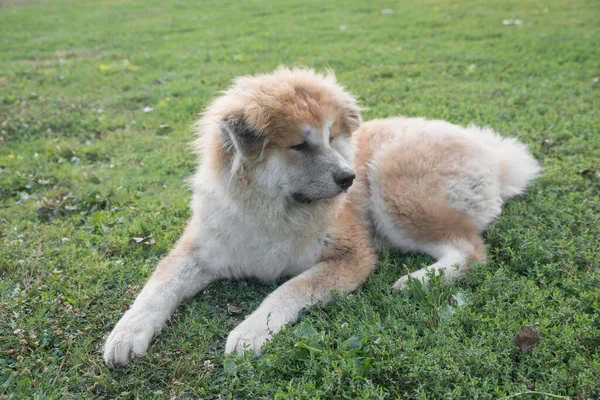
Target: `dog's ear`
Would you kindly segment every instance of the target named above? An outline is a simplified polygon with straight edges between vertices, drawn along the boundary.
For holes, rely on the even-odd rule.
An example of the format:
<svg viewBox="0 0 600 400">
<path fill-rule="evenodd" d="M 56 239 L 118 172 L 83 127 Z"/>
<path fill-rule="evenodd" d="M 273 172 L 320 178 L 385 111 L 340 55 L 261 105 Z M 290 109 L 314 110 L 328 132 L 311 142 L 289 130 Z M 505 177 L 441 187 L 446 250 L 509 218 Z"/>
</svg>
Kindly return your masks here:
<svg viewBox="0 0 600 400">
<path fill-rule="evenodd" d="M 245 158 L 251 158 L 252 156 L 260 154 L 263 147 L 265 138 L 257 133 L 248 123 L 243 117 L 229 117 L 221 120 L 221 129 L 223 133 L 228 136 L 236 150 Z"/>
<path fill-rule="evenodd" d="M 359 128 L 362 122 L 361 114 L 362 108 L 354 101 L 347 105 L 345 111 L 349 126 L 350 133 L 352 133 Z"/>
</svg>

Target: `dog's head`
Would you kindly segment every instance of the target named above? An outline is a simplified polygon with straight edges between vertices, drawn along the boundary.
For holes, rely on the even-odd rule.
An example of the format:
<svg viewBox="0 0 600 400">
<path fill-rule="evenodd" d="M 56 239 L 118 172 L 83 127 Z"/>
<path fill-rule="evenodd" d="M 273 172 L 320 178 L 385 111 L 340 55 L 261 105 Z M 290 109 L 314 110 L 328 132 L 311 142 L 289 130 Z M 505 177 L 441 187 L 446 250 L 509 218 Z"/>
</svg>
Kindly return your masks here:
<svg viewBox="0 0 600 400">
<path fill-rule="evenodd" d="M 208 156 L 207 152 L 219 152 L 218 157 L 213 157 L 213 167 L 226 173 L 231 177 L 241 176 L 252 183 L 256 189 L 272 193 L 282 194 L 295 202 L 307 204 L 317 200 L 332 198 L 347 190 L 352 184 L 355 174 L 350 166 L 352 157 L 351 134 L 360 124 L 360 109 L 355 98 L 340 86 L 332 73 L 322 75 L 306 69 L 280 69 L 270 74 L 238 78 L 230 88 L 208 108 L 203 120 L 205 134 L 209 131 L 214 136 L 208 145 L 204 143 L 201 148 L 204 157 Z"/>
</svg>

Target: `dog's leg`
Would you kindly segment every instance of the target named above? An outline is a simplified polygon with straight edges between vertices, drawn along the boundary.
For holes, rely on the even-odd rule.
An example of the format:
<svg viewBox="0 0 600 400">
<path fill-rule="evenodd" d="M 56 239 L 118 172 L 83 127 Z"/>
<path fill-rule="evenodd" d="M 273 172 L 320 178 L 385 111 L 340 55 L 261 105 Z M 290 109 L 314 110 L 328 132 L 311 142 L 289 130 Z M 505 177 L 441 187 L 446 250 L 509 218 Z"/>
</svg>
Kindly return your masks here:
<svg viewBox="0 0 600 400">
<path fill-rule="evenodd" d="M 440 270 L 444 270 L 444 276 L 446 280 L 451 281 L 457 278 L 466 269 L 470 266 L 473 261 L 485 262 L 485 258 L 483 241 L 478 235 L 471 240 L 464 239 L 442 244 L 428 245 L 424 245 L 421 250 L 426 253 L 439 260 L 428 267 L 419 270 L 410 274 L 410 277 L 421 280 L 427 285 L 428 281 L 428 272 L 433 271 L 437 274 Z M 407 288 L 407 283 L 409 279 L 409 275 L 404 275 L 393 285 L 393 289 L 399 290 L 403 290 Z"/>
<path fill-rule="evenodd" d="M 140 356 L 145 353 L 154 334 L 161 329 L 182 300 L 193 296 L 215 279 L 211 275 L 198 261 L 194 256 L 195 238 L 189 227 L 175 247 L 166 258 L 162 260 L 132 306 L 122 317 L 109 336 L 104 347 L 104 359 L 107 364 L 127 364 L 131 358 Z"/>
<path fill-rule="evenodd" d="M 368 233 L 348 208 L 339 221 L 338 230 L 332 237 L 332 247 L 317 265 L 300 275 L 288 281 L 267 297 L 257 310 L 231 332 L 227 340 L 225 352 L 242 354 L 249 349 L 256 354 L 260 353 L 262 345 L 284 326 L 297 320 L 302 309 L 309 308 L 319 302 L 329 303 L 334 291 L 342 293 L 352 292 L 365 281 L 376 264 L 376 255 Z"/>
</svg>

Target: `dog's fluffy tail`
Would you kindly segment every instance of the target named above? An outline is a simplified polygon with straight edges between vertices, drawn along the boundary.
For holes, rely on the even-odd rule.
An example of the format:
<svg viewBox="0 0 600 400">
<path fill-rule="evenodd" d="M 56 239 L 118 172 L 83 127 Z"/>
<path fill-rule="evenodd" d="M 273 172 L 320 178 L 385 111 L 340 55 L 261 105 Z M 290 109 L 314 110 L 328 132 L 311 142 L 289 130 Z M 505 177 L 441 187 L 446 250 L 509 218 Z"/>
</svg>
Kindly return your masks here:
<svg viewBox="0 0 600 400">
<path fill-rule="evenodd" d="M 471 125 L 468 128 L 473 134 L 482 139 L 501 153 L 501 185 L 500 196 L 505 200 L 523 192 L 532 180 L 539 176 L 542 170 L 538 162 L 529 152 L 526 145 L 513 138 L 504 138 L 494 132 L 488 128 L 482 128 Z"/>
</svg>

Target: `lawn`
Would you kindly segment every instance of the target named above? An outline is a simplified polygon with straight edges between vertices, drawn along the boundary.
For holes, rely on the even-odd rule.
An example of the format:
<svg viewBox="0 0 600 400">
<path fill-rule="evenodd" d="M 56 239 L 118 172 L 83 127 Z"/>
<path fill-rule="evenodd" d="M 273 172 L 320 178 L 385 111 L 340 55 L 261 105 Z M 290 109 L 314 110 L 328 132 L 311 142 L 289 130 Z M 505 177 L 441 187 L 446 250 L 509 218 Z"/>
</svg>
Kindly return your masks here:
<svg viewBox="0 0 600 400">
<path fill-rule="evenodd" d="M 502 1 L 266 1 L 30 1 L 2 0 L 0 10 L 0 398 L 182 398 L 394 398 L 495 399 L 513 395 L 525 399 L 543 399 L 548 395 L 519 393 L 537 391 L 567 398 L 600 398 L 600 3 L 592 0 Z M 155 265 L 175 242 L 189 216 L 187 179 L 197 162 L 189 147 L 196 114 L 237 75 L 271 71 L 281 64 L 333 69 L 342 83 L 359 97 L 367 119 L 401 114 L 484 125 L 527 143 L 545 171 L 526 194 L 506 203 L 503 214 L 485 234 L 489 260 L 446 289 L 469 300 L 451 316 L 432 324 L 432 309 L 408 294 L 390 290 L 407 265 L 413 271 L 433 261 L 426 256 L 383 253 L 376 271 L 356 293 L 302 315 L 301 322 L 280 332 L 264 349 L 264 356 L 223 357 L 226 334 L 251 312 L 278 283 L 219 282 L 179 308 L 166 330 L 156 337 L 146 357 L 111 371 L 100 357 L 104 338 L 134 299 Z M 542 340 L 527 355 L 512 342 L 521 325 L 537 325 Z M 242 314 L 228 312 L 229 305 L 242 308 Z"/>
</svg>

